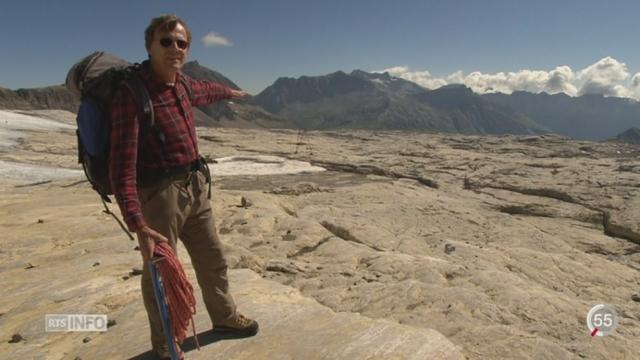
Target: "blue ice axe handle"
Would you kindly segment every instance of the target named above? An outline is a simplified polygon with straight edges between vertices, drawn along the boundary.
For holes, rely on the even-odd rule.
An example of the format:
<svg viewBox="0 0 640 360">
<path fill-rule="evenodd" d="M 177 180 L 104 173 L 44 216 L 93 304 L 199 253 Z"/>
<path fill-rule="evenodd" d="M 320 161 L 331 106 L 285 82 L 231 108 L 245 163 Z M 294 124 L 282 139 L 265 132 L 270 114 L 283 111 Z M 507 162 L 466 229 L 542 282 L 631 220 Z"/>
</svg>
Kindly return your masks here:
<svg viewBox="0 0 640 360">
<path fill-rule="evenodd" d="M 156 257 L 149 260 L 149 265 L 154 291 L 157 304 L 160 312 L 164 334 L 168 344 L 172 360 L 179 360 L 172 331 L 171 323 L 168 310 L 168 306 L 166 301 L 163 283 L 162 279 L 156 268 L 156 263 L 164 258 L 161 257 Z"/>
</svg>

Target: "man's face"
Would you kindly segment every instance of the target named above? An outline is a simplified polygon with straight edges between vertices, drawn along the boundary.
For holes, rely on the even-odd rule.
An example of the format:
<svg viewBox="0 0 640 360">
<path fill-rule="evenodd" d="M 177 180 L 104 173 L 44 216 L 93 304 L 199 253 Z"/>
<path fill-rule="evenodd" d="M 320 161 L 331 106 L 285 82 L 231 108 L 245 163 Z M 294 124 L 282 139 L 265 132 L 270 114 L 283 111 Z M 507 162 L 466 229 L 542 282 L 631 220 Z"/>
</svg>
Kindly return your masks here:
<svg viewBox="0 0 640 360">
<path fill-rule="evenodd" d="M 151 57 L 151 61 L 154 68 L 163 72 L 179 70 L 187 59 L 189 45 L 187 41 L 188 37 L 186 31 L 182 25 L 178 23 L 172 31 L 168 32 L 156 30 L 154 34 L 153 40 L 147 50 Z"/>
</svg>

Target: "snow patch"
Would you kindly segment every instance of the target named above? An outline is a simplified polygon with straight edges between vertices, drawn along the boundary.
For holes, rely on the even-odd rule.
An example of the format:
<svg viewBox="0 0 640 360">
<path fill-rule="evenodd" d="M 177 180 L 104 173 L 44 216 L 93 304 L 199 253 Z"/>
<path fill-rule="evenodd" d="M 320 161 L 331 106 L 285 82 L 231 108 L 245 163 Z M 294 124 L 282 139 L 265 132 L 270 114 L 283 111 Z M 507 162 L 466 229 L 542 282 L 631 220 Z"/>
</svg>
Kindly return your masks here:
<svg viewBox="0 0 640 360">
<path fill-rule="evenodd" d="M 209 164 L 213 176 L 218 177 L 244 175 L 266 175 L 293 174 L 307 172 L 315 172 L 326 171 L 321 167 L 313 166 L 307 162 L 292 160 L 280 157 L 272 156 L 256 155 L 254 156 L 233 156 L 216 159 L 217 163 Z M 84 179 L 84 171 L 71 169 L 50 166 L 26 164 L 22 163 L 0 160 L 0 178 L 4 181 L 25 184 L 49 180 Z"/>
<path fill-rule="evenodd" d="M 217 163 L 209 164 L 213 176 L 257 175 L 295 174 L 305 172 L 316 172 L 325 171 L 323 167 L 312 166 L 310 163 L 296 160 L 292 160 L 276 156 L 260 155 L 249 155 L 247 156 L 233 156 L 216 159 Z"/>
<path fill-rule="evenodd" d="M 10 147 L 15 145 L 18 138 L 22 136 L 21 131 L 54 131 L 64 129 L 75 129 L 75 126 L 55 121 L 33 116 L 25 115 L 3 110 L 0 110 L 0 147 Z"/>
<path fill-rule="evenodd" d="M 84 177 L 84 172 L 81 170 L 76 170 L 57 167 L 34 165 L 0 160 L 0 177 L 4 181 L 26 183 L 32 183 L 49 180 L 60 180 L 78 178 Z"/>
</svg>

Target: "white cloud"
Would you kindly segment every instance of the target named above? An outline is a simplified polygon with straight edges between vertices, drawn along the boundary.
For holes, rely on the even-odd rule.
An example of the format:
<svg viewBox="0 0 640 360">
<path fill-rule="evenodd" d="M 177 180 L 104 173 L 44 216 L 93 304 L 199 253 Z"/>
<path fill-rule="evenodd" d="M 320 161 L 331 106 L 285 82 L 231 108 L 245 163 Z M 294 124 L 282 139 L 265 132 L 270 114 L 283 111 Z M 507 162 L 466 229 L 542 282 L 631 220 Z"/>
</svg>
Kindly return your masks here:
<svg viewBox="0 0 640 360">
<path fill-rule="evenodd" d="M 545 85 L 549 79 L 549 73 L 542 71 L 522 70 L 517 72 L 509 72 L 507 73 L 501 72 L 494 74 L 484 74 L 480 72 L 474 72 L 463 78 L 463 82 L 475 91 L 480 93 L 491 92 L 503 92 L 508 93 L 519 90 L 534 92 L 539 92 L 544 89 Z"/>
<path fill-rule="evenodd" d="M 629 78 L 629 73 L 625 64 L 618 61 L 610 57 L 606 57 L 578 72 L 578 80 L 580 84 L 579 95 L 588 94 L 600 94 L 608 96 L 612 96 L 627 97 L 630 92 L 622 83 Z"/>
<path fill-rule="evenodd" d="M 552 94 L 564 92 L 572 97 L 587 94 L 600 94 L 606 96 L 628 97 L 640 100 L 640 71 L 631 77 L 626 65 L 611 57 L 606 57 L 576 72 L 567 65 L 558 66 L 552 70 L 531 70 L 527 69 L 511 72 L 483 73 L 475 71 L 465 75 L 463 71 L 459 70 L 443 77 L 438 77 L 425 70 L 413 71 L 408 66 L 395 66 L 378 72 L 388 72 L 393 76 L 399 77 L 416 83 L 431 90 L 447 84 L 460 83 L 464 84 L 477 93 L 501 92 L 509 94 L 515 91 L 526 91 L 535 93 L 546 92 Z"/>
<path fill-rule="evenodd" d="M 206 47 L 215 46 L 232 46 L 233 44 L 231 40 L 220 34 L 215 32 L 209 32 L 209 33 L 205 35 L 202 39 L 203 42 Z"/>
<path fill-rule="evenodd" d="M 632 97 L 638 99 L 640 99 L 640 72 L 639 72 L 634 75 L 633 76 L 631 80 L 631 90 L 633 94 Z"/>
<path fill-rule="evenodd" d="M 397 66 L 392 68 L 386 69 L 383 71 L 389 72 L 390 75 L 408 80 L 416 83 L 424 87 L 432 89 L 433 88 L 437 88 L 447 84 L 447 82 L 443 79 L 437 79 L 432 76 L 428 71 L 421 71 L 411 72 L 407 66 Z"/>
<path fill-rule="evenodd" d="M 632 86 L 633 88 L 637 88 L 640 87 L 640 72 L 637 72 L 632 78 Z"/>
<path fill-rule="evenodd" d="M 573 71 L 570 67 L 565 65 L 566 66 L 559 66 L 550 72 L 549 73 L 549 78 L 545 85 L 548 93 L 554 93 L 563 92 L 567 94 L 572 96 L 576 96 L 578 92 L 577 88 L 573 83 L 575 80 L 575 75 Z"/>
</svg>

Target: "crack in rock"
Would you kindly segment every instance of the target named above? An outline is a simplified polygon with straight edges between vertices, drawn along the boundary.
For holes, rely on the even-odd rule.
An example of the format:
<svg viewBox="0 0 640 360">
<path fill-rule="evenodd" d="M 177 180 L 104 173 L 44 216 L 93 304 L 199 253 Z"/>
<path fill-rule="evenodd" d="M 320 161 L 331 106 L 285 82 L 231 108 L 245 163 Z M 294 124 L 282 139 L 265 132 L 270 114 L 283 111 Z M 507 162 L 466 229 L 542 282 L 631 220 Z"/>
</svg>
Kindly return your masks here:
<svg viewBox="0 0 640 360">
<path fill-rule="evenodd" d="M 573 204 L 576 204 L 586 206 L 580 203 L 567 193 L 562 191 L 546 188 L 520 188 L 513 186 L 504 186 L 486 185 L 486 187 L 502 190 L 506 190 L 519 193 L 526 195 L 530 195 L 549 198 Z"/>
<path fill-rule="evenodd" d="M 517 215 L 552 218 L 556 219 L 563 218 L 568 218 L 591 224 L 602 225 L 604 216 L 602 211 L 595 211 L 589 214 L 581 213 L 570 214 L 554 213 L 553 208 L 549 208 L 535 204 L 516 205 L 512 204 L 501 205 L 497 208 L 500 212 L 512 215 Z"/>
<path fill-rule="evenodd" d="M 294 275 L 305 271 L 293 263 L 284 261 L 279 259 L 273 259 L 266 264 L 265 269 L 266 271 L 277 272 L 285 274 L 289 274 Z"/>
<path fill-rule="evenodd" d="M 301 249 L 294 253 L 286 256 L 289 258 L 296 258 L 303 255 L 313 252 L 322 245 L 332 238 L 334 237 L 332 236 L 327 236 L 320 241 L 316 244 L 315 245 L 302 247 Z"/>
<path fill-rule="evenodd" d="M 314 160 L 308 160 L 314 166 L 321 166 L 328 170 L 333 171 L 356 173 L 366 175 L 375 175 L 382 176 L 394 179 L 403 178 L 415 180 L 422 184 L 435 189 L 439 188 L 439 184 L 435 181 L 418 175 L 405 174 L 387 170 L 373 165 L 364 164 L 362 165 L 330 162 Z"/>
<path fill-rule="evenodd" d="M 607 211 L 603 211 L 603 220 L 604 230 L 605 234 L 614 237 L 626 239 L 638 244 L 640 244 L 640 233 L 637 232 L 626 226 L 618 224 L 611 220 L 611 214 Z"/>
<path fill-rule="evenodd" d="M 600 209 L 590 205 L 582 203 L 574 199 L 572 196 L 565 192 L 553 189 L 543 188 L 519 188 L 514 186 L 506 185 L 501 186 L 478 183 L 472 183 L 470 179 L 465 178 L 464 185 L 464 189 L 473 190 L 487 188 L 509 191 L 527 195 L 545 197 L 573 204 L 578 205 L 601 214 L 602 224 L 605 234 L 609 236 L 629 240 L 640 245 L 640 233 L 627 226 L 621 225 L 611 220 L 611 215 L 609 211 Z M 508 206 L 500 209 L 501 212 L 550 217 L 549 215 L 542 214 L 535 211 L 531 207 L 523 206 Z"/>
<path fill-rule="evenodd" d="M 468 190 L 473 190 L 486 188 L 509 191 L 525 195 L 544 197 L 582 206 L 590 210 L 604 213 L 604 211 L 591 205 L 580 202 L 572 197 L 571 195 L 563 191 L 547 188 L 522 188 L 510 185 L 499 185 L 485 184 L 478 182 L 474 182 L 469 178 L 465 178 L 464 183 L 464 188 Z"/>
<path fill-rule="evenodd" d="M 374 245 L 368 244 L 359 239 L 354 236 L 346 229 L 337 225 L 324 221 L 320 223 L 322 226 L 337 237 L 343 240 L 352 242 L 360 244 L 368 247 L 376 251 L 381 252 L 386 252 L 386 250 L 378 247 Z"/>
</svg>

